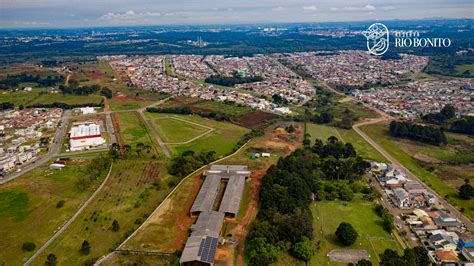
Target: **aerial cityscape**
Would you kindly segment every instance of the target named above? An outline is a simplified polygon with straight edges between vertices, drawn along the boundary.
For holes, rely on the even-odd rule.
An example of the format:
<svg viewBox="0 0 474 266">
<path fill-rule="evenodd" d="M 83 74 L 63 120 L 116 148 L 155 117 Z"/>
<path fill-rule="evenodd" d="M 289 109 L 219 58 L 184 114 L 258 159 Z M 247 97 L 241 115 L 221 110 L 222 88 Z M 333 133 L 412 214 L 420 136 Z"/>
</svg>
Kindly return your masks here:
<svg viewBox="0 0 474 266">
<path fill-rule="evenodd" d="M 276 266 L 299 265 L 474 265 L 474 6 L 472 1 L 315 1 L 295 0 L 285 2 L 265 1 L 121 1 L 7 0 L 0 2 L 0 265 L 272 265 Z"/>
</svg>

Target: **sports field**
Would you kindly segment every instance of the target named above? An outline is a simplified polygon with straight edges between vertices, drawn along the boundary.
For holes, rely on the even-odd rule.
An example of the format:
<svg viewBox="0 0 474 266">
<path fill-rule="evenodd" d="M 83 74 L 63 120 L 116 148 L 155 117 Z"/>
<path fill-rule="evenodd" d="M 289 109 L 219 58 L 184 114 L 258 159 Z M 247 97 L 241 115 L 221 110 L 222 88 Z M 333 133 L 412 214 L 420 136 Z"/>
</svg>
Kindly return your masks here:
<svg viewBox="0 0 474 266">
<path fill-rule="evenodd" d="M 371 260 L 374 266 L 378 264 L 379 254 L 383 252 L 387 247 L 401 252 L 402 249 L 398 242 L 387 232 L 382 228 L 382 219 L 374 212 L 374 203 L 362 200 L 358 194 L 352 202 L 345 202 L 337 200 L 333 201 L 323 201 L 312 204 L 311 208 L 313 215 L 314 243 L 319 244 L 319 248 L 312 259 L 310 265 L 325 265 L 329 264 L 327 253 L 333 249 L 366 249 L 371 256 Z M 335 231 L 341 222 L 347 222 L 353 225 L 359 236 L 356 242 L 352 246 L 346 247 L 340 245 L 335 235 Z"/>
<path fill-rule="evenodd" d="M 25 258 L 29 258 L 34 252 L 22 252 L 22 243 L 27 242 L 33 242 L 36 246 L 36 250 L 51 236 L 58 227 L 66 221 L 92 193 L 98 186 L 103 179 L 105 175 L 95 181 L 85 190 L 80 190 L 77 185 L 78 179 L 85 174 L 81 171 L 88 164 L 88 160 L 77 160 L 69 162 L 63 170 L 49 170 L 47 164 L 27 173 L 0 187 L 0 251 L 0 265 L 21 265 Z M 61 201 L 63 201 L 63 207 L 57 206 Z"/>
<path fill-rule="evenodd" d="M 48 254 L 52 253 L 56 255 L 58 260 L 58 265 L 82 265 L 96 259 L 110 251 L 144 221 L 147 216 L 153 211 L 171 189 L 168 185 L 168 175 L 166 169 L 166 165 L 156 160 L 152 161 L 129 159 L 115 163 L 109 180 L 104 188 L 83 212 L 42 254 L 32 265 L 43 265 Z M 90 254 L 82 255 L 78 252 L 84 239 L 91 244 Z M 117 220 L 119 224 L 119 231 L 112 231 L 113 220 Z"/>
<path fill-rule="evenodd" d="M 155 128 L 163 141 L 167 143 L 174 143 L 185 142 L 190 140 L 206 132 L 214 130 L 213 129 L 196 123 L 188 122 L 185 120 L 179 120 L 170 116 L 169 118 L 154 119 L 152 123 Z"/>
<path fill-rule="evenodd" d="M 185 120 L 190 122 L 199 124 L 214 129 L 213 131 L 187 144 L 168 144 L 169 149 L 175 154 L 180 154 L 185 151 L 192 150 L 197 152 L 202 151 L 215 151 L 217 157 L 230 153 L 242 137 L 245 134 L 250 131 L 248 129 L 226 122 L 219 122 L 211 119 L 203 118 L 197 115 L 180 115 L 170 114 L 150 113 L 146 113 L 146 115 L 154 124 L 162 118 L 173 117 Z M 179 127 L 189 124 L 188 123 L 180 121 L 181 123 Z"/>
<path fill-rule="evenodd" d="M 442 146 L 438 146 L 428 145 L 412 141 L 390 137 L 388 131 L 388 125 L 384 124 L 373 124 L 360 128 L 368 135 L 414 174 L 428 185 L 458 208 L 463 210 L 464 214 L 474 220 L 474 199 L 468 200 L 462 200 L 457 195 L 457 188 L 463 183 L 465 178 L 474 179 L 472 162 L 473 150 L 472 140 L 466 136 L 457 134 L 447 133 L 448 145 Z"/>
<path fill-rule="evenodd" d="M 317 124 L 307 123 L 307 133 L 311 135 L 310 139 L 314 145 L 314 140 L 318 138 L 326 142 L 329 137 L 334 136 L 340 140 L 344 142 L 348 142 L 352 144 L 358 153 L 364 158 L 368 160 L 372 160 L 380 162 L 388 162 L 383 156 L 361 137 L 353 130 L 342 129 L 325 125 L 321 125 Z"/>
</svg>

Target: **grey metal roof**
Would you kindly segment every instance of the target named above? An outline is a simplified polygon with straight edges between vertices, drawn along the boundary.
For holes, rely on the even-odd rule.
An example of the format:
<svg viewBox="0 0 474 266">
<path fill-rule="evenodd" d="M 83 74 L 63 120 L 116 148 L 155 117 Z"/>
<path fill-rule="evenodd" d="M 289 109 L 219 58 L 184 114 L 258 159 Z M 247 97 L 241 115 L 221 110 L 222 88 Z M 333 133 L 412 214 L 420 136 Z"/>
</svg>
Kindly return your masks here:
<svg viewBox="0 0 474 266">
<path fill-rule="evenodd" d="M 245 176 L 233 176 L 230 178 L 223 196 L 219 210 L 220 212 L 229 213 L 236 215 L 238 215 L 243 194 L 245 183 Z"/>
<path fill-rule="evenodd" d="M 214 203 L 220 187 L 220 183 L 221 179 L 220 176 L 215 175 L 207 176 L 195 200 L 191 209 L 192 214 L 194 212 L 211 211 L 213 207 Z"/>
<path fill-rule="evenodd" d="M 186 244 L 180 259 L 180 263 L 199 261 L 213 264 L 220 232 L 221 231 L 224 219 L 224 213 L 218 212 L 208 212 L 201 212 L 195 224 L 191 228 L 192 232 L 186 243 Z"/>
</svg>

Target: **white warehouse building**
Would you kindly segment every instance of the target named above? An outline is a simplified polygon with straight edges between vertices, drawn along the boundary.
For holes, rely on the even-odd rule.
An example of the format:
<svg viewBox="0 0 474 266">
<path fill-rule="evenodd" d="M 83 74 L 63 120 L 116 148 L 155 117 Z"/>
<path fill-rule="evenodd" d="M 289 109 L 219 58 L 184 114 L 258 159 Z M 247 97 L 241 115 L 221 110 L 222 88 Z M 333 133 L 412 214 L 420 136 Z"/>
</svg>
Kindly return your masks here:
<svg viewBox="0 0 474 266">
<path fill-rule="evenodd" d="M 70 151 L 76 151 L 88 149 L 103 145 L 106 143 L 105 139 L 101 137 L 100 125 L 94 122 L 83 122 L 74 124 L 69 133 Z"/>
</svg>

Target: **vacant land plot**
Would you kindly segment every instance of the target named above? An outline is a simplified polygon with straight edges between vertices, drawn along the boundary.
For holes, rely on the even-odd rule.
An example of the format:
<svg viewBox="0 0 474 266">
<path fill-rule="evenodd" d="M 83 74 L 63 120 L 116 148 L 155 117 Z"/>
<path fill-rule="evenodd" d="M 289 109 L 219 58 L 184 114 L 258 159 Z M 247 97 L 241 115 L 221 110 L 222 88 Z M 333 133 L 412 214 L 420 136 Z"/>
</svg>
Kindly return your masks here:
<svg viewBox="0 0 474 266">
<path fill-rule="evenodd" d="M 4 91 L 0 92 L 0 103 L 5 102 L 11 102 L 17 107 L 20 105 L 26 106 L 32 102 L 39 97 L 42 93 L 46 93 L 48 89 L 40 88 L 35 88 L 30 91 L 31 92 L 23 91 Z"/>
<path fill-rule="evenodd" d="M 73 223 L 49 246 L 33 264 L 42 266 L 48 254 L 53 253 L 57 256 L 59 265 L 83 265 L 87 262 L 94 261 L 114 248 L 141 224 L 144 220 L 164 198 L 171 188 L 167 185 L 169 177 L 164 164 L 157 161 L 133 160 L 115 162 L 109 181 L 104 188 Z M 80 254 L 81 244 L 86 239 L 91 245 L 90 254 Z M 115 219 L 119 225 L 118 231 L 112 230 L 112 224 Z"/>
<path fill-rule="evenodd" d="M 194 123 L 187 122 L 186 120 L 179 120 L 170 116 L 169 118 L 153 119 L 152 123 L 155 128 L 163 141 L 168 143 L 177 142 L 185 142 L 194 138 L 208 131 L 212 131 L 212 128 Z"/>
<path fill-rule="evenodd" d="M 77 185 L 78 179 L 84 174 L 81 169 L 87 165 L 88 160 L 77 160 L 69 162 L 63 170 L 49 170 L 47 164 L 23 175 L 10 182 L 0 186 L 0 251 L 0 264 L 11 265 L 20 265 L 34 253 L 22 251 L 22 244 L 26 242 L 33 242 L 38 249 L 54 232 L 62 224 L 78 209 L 80 204 L 86 200 L 98 186 L 105 176 L 100 178 L 85 190 L 81 190 Z"/>
<path fill-rule="evenodd" d="M 100 104 L 102 100 L 102 96 L 101 96 L 97 94 L 83 95 L 78 95 L 64 94 L 58 93 L 60 94 L 43 94 L 33 100 L 30 104 L 49 104 L 57 102 L 62 103 L 73 105 L 76 104 Z"/>
<path fill-rule="evenodd" d="M 272 113 L 268 113 L 260 111 L 252 111 L 254 112 L 249 112 L 242 115 L 238 116 L 235 118 L 238 123 L 243 126 L 252 129 L 259 129 L 265 126 L 265 123 L 278 119 L 280 117 L 277 115 Z"/>
<path fill-rule="evenodd" d="M 249 107 L 245 106 L 238 106 L 234 104 L 230 104 L 222 103 L 214 101 L 203 101 L 193 105 L 193 107 L 198 108 L 200 108 L 206 110 L 212 110 L 210 111 L 225 113 L 232 116 L 238 116 L 252 111 L 253 110 Z"/>
<path fill-rule="evenodd" d="M 469 160 L 468 156 L 472 156 L 472 147 L 467 140 L 460 135 L 456 134 L 448 134 L 448 145 L 442 146 L 425 145 L 417 142 L 400 139 L 389 136 L 387 124 L 375 124 L 362 127 L 361 129 L 415 175 L 422 180 L 439 194 L 464 212 L 470 219 L 474 219 L 474 199 L 468 200 L 462 200 L 457 195 L 457 189 L 463 182 L 465 178 L 474 179 L 473 172 L 469 170 L 473 168 L 472 163 L 464 164 L 449 164 L 449 160 Z M 461 155 L 465 159 L 459 159 Z"/>
<path fill-rule="evenodd" d="M 359 118 L 378 118 L 380 115 L 375 111 L 364 106 L 364 105 L 353 100 L 349 100 L 347 101 L 339 102 L 332 104 L 329 110 L 329 111 L 334 117 L 338 118 L 342 118 L 343 114 L 346 109 L 350 110 L 351 112 Z"/>
<path fill-rule="evenodd" d="M 174 154 L 180 154 L 185 151 L 191 150 L 196 152 L 203 151 L 216 151 L 216 157 L 219 157 L 229 153 L 234 149 L 235 145 L 239 142 L 243 135 L 250 131 L 245 128 L 226 122 L 220 122 L 210 119 L 203 118 L 197 115 L 180 115 L 170 114 L 150 113 L 146 113 L 146 116 L 152 120 L 168 117 L 173 117 L 185 120 L 206 126 L 215 129 L 210 133 L 205 135 L 187 144 L 173 144 L 167 145 Z M 174 133 L 179 134 L 179 131 Z"/>
<path fill-rule="evenodd" d="M 368 160 L 372 160 L 380 162 L 387 162 L 387 160 L 376 150 L 361 137 L 353 130 L 342 129 L 334 127 L 323 125 L 307 123 L 307 133 L 311 135 L 312 144 L 314 140 L 318 138 L 326 142 L 329 137 L 334 136 L 341 140 L 345 142 L 351 143 L 359 154 L 364 158 Z"/>
<path fill-rule="evenodd" d="M 120 136 L 124 143 L 125 144 L 130 145 L 134 150 L 138 142 L 139 143 L 143 143 L 145 145 L 149 145 L 153 147 L 155 145 L 155 141 L 151 133 L 144 122 L 140 116 L 137 112 L 132 111 L 130 112 L 118 113 L 116 116 L 118 121 L 119 131 Z M 157 151 L 153 149 L 151 154 Z"/>
<path fill-rule="evenodd" d="M 155 213 L 142 229 L 122 247 L 122 249 L 144 251 L 163 252 L 167 252 L 171 253 L 183 249 L 187 238 L 188 230 L 196 219 L 190 217 L 189 212 L 202 182 L 201 175 L 198 174 L 193 177 L 185 180 L 174 194 L 170 198 L 165 201 L 159 211 Z"/>
<path fill-rule="evenodd" d="M 396 240 L 387 232 L 382 228 L 382 219 L 374 212 L 374 203 L 362 200 L 358 195 L 352 202 L 332 201 L 315 202 L 311 207 L 313 215 L 314 241 L 317 245 L 318 249 L 311 261 L 311 265 L 325 265 L 329 264 L 327 254 L 330 250 L 337 249 L 364 249 L 370 254 L 373 265 L 377 265 L 379 262 L 378 257 L 387 247 L 401 252 L 401 248 Z M 338 241 L 334 233 L 341 222 L 347 222 L 353 225 L 359 235 L 358 239 L 352 246 L 346 247 L 342 246 Z"/>
</svg>

